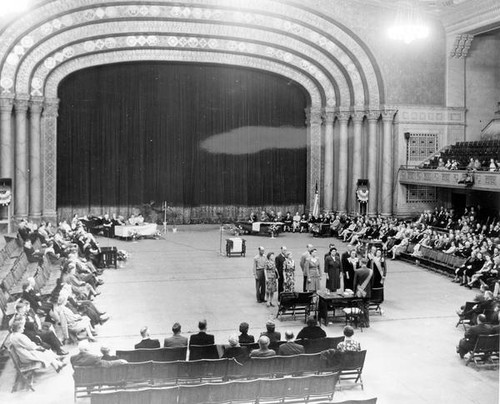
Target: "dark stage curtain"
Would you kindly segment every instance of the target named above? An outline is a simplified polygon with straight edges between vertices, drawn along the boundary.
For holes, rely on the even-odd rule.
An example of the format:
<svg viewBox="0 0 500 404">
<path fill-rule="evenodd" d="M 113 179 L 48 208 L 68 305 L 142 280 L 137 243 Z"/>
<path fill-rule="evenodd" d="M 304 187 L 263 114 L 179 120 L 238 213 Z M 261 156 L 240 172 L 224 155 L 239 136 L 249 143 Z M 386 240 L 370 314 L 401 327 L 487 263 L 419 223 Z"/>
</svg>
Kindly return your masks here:
<svg viewBox="0 0 500 404">
<path fill-rule="evenodd" d="M 306 94 L 298 84 L 275 75 L 249 69 L 210 65 L 142 62 L 101 66 L 77 72 L 66 79 L 59 88 L 60 103 L 57 148 L 58 207 L 86 208 L 104 206 L 135 206 L 151 201 L 166 201 L 175 206 L 229 205 L 254 206 L 304 204 L 306 196 L 306 134 L 304 109 L 307 103 Z"/>
</svg>

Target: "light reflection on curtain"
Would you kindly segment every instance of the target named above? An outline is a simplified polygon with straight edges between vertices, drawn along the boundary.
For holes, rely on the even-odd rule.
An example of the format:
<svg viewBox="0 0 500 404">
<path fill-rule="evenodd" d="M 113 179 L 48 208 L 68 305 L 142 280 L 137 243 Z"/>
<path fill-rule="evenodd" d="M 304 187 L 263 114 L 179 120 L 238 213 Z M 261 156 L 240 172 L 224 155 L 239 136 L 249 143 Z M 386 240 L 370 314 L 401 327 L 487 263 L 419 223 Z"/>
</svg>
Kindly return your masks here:
<svg viewBox="0 0 500 404">
<path fill-rule="evenodd" d="M 61 84 L 59 91 L 60 105 L 58 125 L 58 208 L 80 208 L 106 206 L 136 206 L 151 200 L 166 201 L 175 206 L 192 207 L 210 205 L 259 206 L 270 205 L 304 205 L 306 190 L 306 136 L 304 109 L 307 103 L 305 91 L 295 83 L 278 76 L 248 69 L 210 65 L 159 63 L 132 63 L 101 66 L 74 73 Z"/>
</svg>

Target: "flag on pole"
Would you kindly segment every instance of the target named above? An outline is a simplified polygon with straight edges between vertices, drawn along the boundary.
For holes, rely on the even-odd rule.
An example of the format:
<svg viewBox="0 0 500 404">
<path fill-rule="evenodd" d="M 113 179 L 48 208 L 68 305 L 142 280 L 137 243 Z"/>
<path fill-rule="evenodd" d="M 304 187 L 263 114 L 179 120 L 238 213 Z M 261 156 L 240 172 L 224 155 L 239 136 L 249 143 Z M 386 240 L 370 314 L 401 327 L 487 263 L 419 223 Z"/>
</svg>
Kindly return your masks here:
<svg viewBox="0 0 500 404">
<path fill-rule="evenodd" d="M 313 206 L 312 215 L 317 218 L 319 215 L 319 198 L 318 185 L 316 181 L 315 192 L 314 201 Z"/>
</svg>

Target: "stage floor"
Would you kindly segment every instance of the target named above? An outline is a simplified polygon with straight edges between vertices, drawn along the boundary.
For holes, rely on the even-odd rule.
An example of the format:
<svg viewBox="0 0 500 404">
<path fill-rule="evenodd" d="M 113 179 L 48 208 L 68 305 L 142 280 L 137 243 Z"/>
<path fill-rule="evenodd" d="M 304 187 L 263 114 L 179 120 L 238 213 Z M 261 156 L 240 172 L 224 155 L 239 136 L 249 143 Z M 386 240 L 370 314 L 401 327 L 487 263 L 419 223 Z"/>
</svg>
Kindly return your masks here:
<svg viewBox="0 0 500 404">
<path fill-rule="evenodd" d="M 329 243 L 333 241 L 342 253 L 347 245 L 336 239 L 314 239 L 310 235 L 285 233 L 274 239 L 257 236 L 245 236 L 248 256 L 228 258 L 219 254 L 220 244 L 219 227 L 212 225 L 194 226 L 180 226 L 177 233 L 168 232 L 161 240 L 141 240 L 136 242 L 100 239 L 101 246 L 116 246 L 129 252 L 131 256 L 123 268 L 106 270 L 104 274 L 105 283 L 101 288 L 102 294 L 96 299 L 97 305 L 111 315 L 111 320 L 99 328 L 98 342 L 92 345 L 97 352 L 103 343 L 114 349 L 130 349 L 140 340 L 139 329 L 145 325 L 150 326 L 152 337 L 162 340 L 171 334 L 170 327 L 176 321 L 181 322 L 184 336 L 197 331 L 198 319 L 208 319 L 208 333 L 215 334 L 216 343 L 226 343 L 229 336 L 237 332 L 239 323 L 246 320 L 250 325 L 250 333 L 257 336 L 265 329 L 265 322 L 276 315 L 276 309 L 256 303 L 254 281 L 252 274 L 252 259 L 259 245 L 277 253 L 281 245 L 286 245 L 297 261 L 309 242 L 316 246 L 321 257 L 325 254 Z M 498 404 L 498 370 L 475 369 L 473 365 L 468 368 L 455 352 L 455 346 L 463 335 L 463 328 L 455 328 L 457 317 L 454 311 L 465 301 L 473 298 L 475 293 L 450 282 L 449 278 L 400 261 L 389 261 L 382 316 L 371 315 L 371 328 L 356 332 L 355 337 L 368 352 L 363 375 L 365 390 L 358 388 L 335 393 L 334 401 L 378 397 L 381 404 L 413 403 Z M 73 403 L 73 384 L 71 366 L 66 367 L 58 376 L 51 369 L 36 378 L 35 392 L 10 393 L 14 377 L 14 369 L 10 363 L 0 377 L 0 403 Z M 303 319 L 285 319 L 276 323 L 276 330 L 283 332 L 288 329 L 298 332 L 303 326 Z M 342 334 L 343 323 L 335 323 L 324 328 L 329 336 L 338 336 Z M 298 268 L 296 279 L 297 291 L 303 286 L 301 272 Z M 222 250 L 225 251 L 225 239 L 232 235 L 222 234 Z M 89 399 L 79 399 L 78 403 L 88 403 Z"/>
</svg>

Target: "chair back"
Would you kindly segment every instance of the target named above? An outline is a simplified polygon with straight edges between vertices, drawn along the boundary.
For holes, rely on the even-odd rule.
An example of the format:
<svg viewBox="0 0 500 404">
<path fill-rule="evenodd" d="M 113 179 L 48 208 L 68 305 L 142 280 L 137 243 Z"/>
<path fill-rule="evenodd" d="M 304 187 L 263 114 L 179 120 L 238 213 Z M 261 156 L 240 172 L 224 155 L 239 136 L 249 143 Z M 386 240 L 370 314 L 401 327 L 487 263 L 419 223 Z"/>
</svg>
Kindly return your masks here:
<svg viewBox="0 0 500 404">
<path fill-rule="evenodd" d="M 152 376 L 155 382 L 157 381 L 162 383 L 166 383 L 171 382 L 177 383 L 178 378 L 179 368 L 180 361 L 175 361 L 171 362 L 152 362 Z"/>
<path fill-rule="evenodd" d="M 287 392 L 288 378 L 278 378 L 276 379 L 261 379 L 259 383 L 260 384 L 259 395 L 259 400 L 276 402 L 280 402 Z"/>
<path fill-rule="evenodd" d="M 339 373 L 331 373 L 333 374 L 328 374 L 314 375 L 310 377 L 310 383 L 309 390 L 310 396 L 320 396 L 331 395 L 332 398 L 335 391 L 336 385 L 339 379 Z"/>
<path fill-rule="evenodd" d="M 227 374 L 227 368 L 229 359 L 200 359 L 202 360 L 182 361 L 178 362 L 178 378 L 195 379 L 223 379 Z"/>
<path fill-rule="evenodd" d="M 479 335 L 475 345 L 474 351 L 475 353 L 486 352 L 499 352 L 499 334 L 495 334 L 491 335 Z"/>
<path fill-rule="evenodd" d="M 341 353 L 342 367 L 342 371 L 355 370 L 359 370 L 363 368 L 366 355 L 366 350 L 361 351 L 348 351 Z"/>
<path fill-rule="evenodd" d="M 127 360 L 129 363 L 151 361 L 169 361 L 184 360 L 186 359 L 187 347 L 180 347 L 178 348 L 156 348 L 150 349 L 144 348 L 132 350 L 117 350 L 116 355 L 118 358 Z"/>
<path fill-rule="evenodd" d="M 191 345 L 189 348 L 189 360 L 210 359 L 219 359 L 219 355 L 218 350 L 216 345 Z"/>
<path fill-rule="evenodd" d="M 178 393 L 178 404 L 199 404 L 206 403 L 209 396 L 210 386 L 207 384 L 198 384 L 196 385 L 180 385 Z"/>
</svg>

